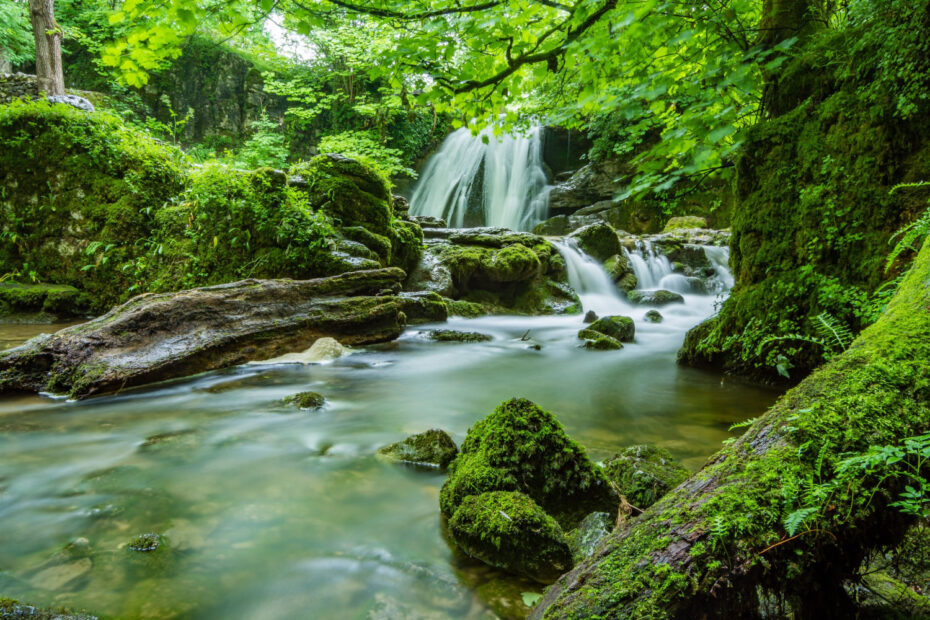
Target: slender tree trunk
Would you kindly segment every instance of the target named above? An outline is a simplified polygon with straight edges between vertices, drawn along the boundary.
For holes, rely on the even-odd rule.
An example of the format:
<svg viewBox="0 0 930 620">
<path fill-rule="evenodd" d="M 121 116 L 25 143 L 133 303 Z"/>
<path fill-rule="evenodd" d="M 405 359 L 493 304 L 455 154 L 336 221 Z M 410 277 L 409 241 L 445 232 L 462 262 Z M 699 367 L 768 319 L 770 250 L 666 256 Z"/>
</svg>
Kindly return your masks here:
<svg viewBox="0 0 930 620">
<path fill-rule="evenodd" d="M 930 244 L 926 243 L 882 317 L 858 337 L 848 349 L 788 392 L 738 440 L 711 458 L 704 468 L 643 513 L 612 533 L 590 557 L 551 586 L 531 618 L 642 618 L 659 619 L 756 618 L 764 608 L 770 617 L 825 618 L 854 618 L 854 611 L 842 584 L 856 581 L 858 568 L 870 553 L 896 545 L 913 520 L 889 505 L 898 499 L 906 481 L 893 476 L 865 476 L 853 483 L 839 478 L 830 495 L 807 516 L 813 520 L 788 533 L 784 520 L 795 511 L 810 486 L 836 481 L 836 466 L 844 454 L 865 452 L 871 446 L 900 445 L 905 438 L 928 432 L 930 418 Z"/>
<path fill-rule="evenodd" d="M 61 45 L 62 33 L 54 17 L 54 0 L 29 0 L 30 16 L 34 33 L 36 53 L 36 73 L 38 81 L 39 91 L 49 95 L 63 95 L 65 91 L 62 64 Z"/>
<path fill-rule="evenodd" d="M 792 38 L 797 38 L 796 47 L 802 44 L 804 39 L 821 26 L 815 19 L 814 9 L 819 0 L 763 0 L 762 17 L 760 21 L 758 43 L 770 48 Z M 770 116 L 778 116 L 791 110 L 807 96 L 803 86 L 782 80 L 778 74 L 767 75 L 762 98 L 764 112 Z"/>
</svg>

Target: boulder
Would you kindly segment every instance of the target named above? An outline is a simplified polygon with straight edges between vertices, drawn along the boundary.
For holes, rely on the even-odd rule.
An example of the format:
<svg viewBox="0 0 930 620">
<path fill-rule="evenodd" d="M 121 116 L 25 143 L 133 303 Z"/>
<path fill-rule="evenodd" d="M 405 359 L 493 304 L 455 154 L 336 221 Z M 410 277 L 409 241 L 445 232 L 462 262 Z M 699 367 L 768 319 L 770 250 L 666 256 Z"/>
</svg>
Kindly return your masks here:
<svg viewBox="0 0 930 620">
<path fill-rule="evenodd" d="M 465 497 L 448 522 L 448 531 L 454 542 L 466 553 L 492 566 L 545 583 L 552 582 L 572 567 L 572 554 L 560 525 L 529 497 L 520 492 L 494 491 Z"/>
<path fill-rule="evenodd" d="M 582 345 L 585 349 L 597 350 L 618 350 L 623 348 L 622 342 L 612 337 L 590 329 L 584 329 L 578 332 L 578 338 L 584 341 Z"/>
<path fill-rule="evenodd" d="M 574 527 L 585 515 L 595 511 L 616 512 L 618 498 L 601 470 L 591 463 L 582 447 L 569 438 L 555 417 L 528 400 L 516 398 L 501 404 L 491 415 L 479 421 L 469 430 L 459 455 L 450 467 L 450 474 L 440 493 L 440 509 L 449 518 L 466 497 L 490 491 L 518 491 L 530 497 L 564 527 Z"/>
<path fill-rule="evenodd" d="M 566 534 L 567 540 L 572 552 L 575 563 L 579 562 L 593 553 L 600 541 L 614 529 L 615 522 L 607 512 L 593 512 L 585 517 L 577 527 Z"/>
<path fill-rule="evenodd" d="M 663 306 L 675 303 L 684 303 L 684 299 L 681 294 L 661 289 L 656 290 L 632 290 L 627 293 L 628 298 L 632 303 L 642 305 L 648 305 Z"/>
<path fill-rule="evenodd" d="M 598 319 L 597 315 L 592 309 L 586 312 L 583 318 L 583 322 L 586 324 L 592 323 Z"/>
<path fill-rule="evenodd" d="M 446 297 L 450 296 L 454 292 L 452 274 L 449 268 L 444 264 L 427 248 L 416 267 L 411 272 L 405 284 L 405 291 L 430 291 Z"/>
<path fill-rule="evenodd" d="M 639 509 L 643 510 L 655 503 L 663 496 L 689 477 L 689 472 L 665 450 L 651 445 L 638 445 L 630 447 L 606 461 L 603 466 L 605 474 L 630 504 Z"/>
<path fill-rule="evenodd" d="M 661 323 L 664 319 L 663 315 L 657 310 L 653 309 L 648 311 L 645 315 L 645 320 L 651 323 Z"/>
<path fill-rule="evenodd" d="M 326 399 L 320 393 L 310 391 L 295 394 L 284 398 L 283 403 L 288 405 L 292 405 L 302 410 L 319 410 L 325 405 Z"/>
<path fill-rule="evenodd" d="M 442 322 L 448 319 L 448 309 L 443 297 L 435 292 L 403 292 L 398 295 L 407 324 Z"/>
<path fill-rule="evenodd" d="M 621 342 L 632 342 L 635 334 L 635 325 L 632 318 L 624 316 L 617 315 L 601 317 L 589 325 L 584 331 L 594 331 L 613 338 Z"/>
<path fill-rule="evenodd" d="M 421 465 L 445 468 L 454 460 L 458 453 L 458 449 L 451 437 L 445 431 L 438 429 L 431 429 L 422 433 L 413 435 L 401 441 L 383 447 L 378 450 L 377 454 L 390 460 Z"/>
<path fill-rule="evenodd" d="M 620 290 L 627 292 L 634 289 L 637 285 L 638 281 L 629 258 L 624 253 L 619 253 L 610 257 L 605 261 L 604 266 L 605 270 Z"/>
<path fill-rule="evenodd" d="M 699 216 L 681 216 L 677 217 L 673 217 L 668 220 L 662 232 L 668 232 L 680 229 L 706 229 L 708 225 L 706 218 Z"/>
<path fill-rule="evenodd" d="M 0 393 L 15 391 L 62 393 L 81 398 L 271 357 L 307 348 L 317 339 L 328 335 L 350 345 L 388 341 L 398 337 L 403 329 L 403 301 L 394 296 L 370 296 L 399 285 L 405 274 L 398 268 L 388 268 L 302 281 L 280 280 L 250 280 L 171 293 L 140 295 L 89 322 L 33 339 L 19 347 L 0 353 Z"/>
<path fill-rule="evenodd" d="M 615 230 L 606 223 L 596 223 L 584 227 L 572 233 L 570 237 L 576 239 L 581 249 L 594 258 L 602 263 L 609 258 L 622 252 L 622 247 Z"/>
<path fill-rule="evenodd" d="M 479 342 L 492 341 L 493 337 L 489 335 L 477 332 L 472 332 L 453 330 L 433 330 L 428 332 L 427 335 L 430 339 L 439 342 Z"/>
</svg>

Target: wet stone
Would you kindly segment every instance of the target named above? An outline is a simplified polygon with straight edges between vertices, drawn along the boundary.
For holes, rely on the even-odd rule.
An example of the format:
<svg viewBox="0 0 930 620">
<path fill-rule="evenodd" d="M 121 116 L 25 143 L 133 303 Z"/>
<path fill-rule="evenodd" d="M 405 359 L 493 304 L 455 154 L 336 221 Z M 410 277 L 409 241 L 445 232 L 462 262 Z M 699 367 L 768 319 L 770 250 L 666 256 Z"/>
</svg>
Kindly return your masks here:
<svg viewBox="0 0 930 620">
<path fill-rule="evenodd" d="M 138 552 L 151 552 L 157 550 L 160 546 L 162 542 L 160 535 L 153 533 L 149 533 L 145 534 L 142 534 L 132 539 L 129 544 L 129 549 Z"/>
</svg>

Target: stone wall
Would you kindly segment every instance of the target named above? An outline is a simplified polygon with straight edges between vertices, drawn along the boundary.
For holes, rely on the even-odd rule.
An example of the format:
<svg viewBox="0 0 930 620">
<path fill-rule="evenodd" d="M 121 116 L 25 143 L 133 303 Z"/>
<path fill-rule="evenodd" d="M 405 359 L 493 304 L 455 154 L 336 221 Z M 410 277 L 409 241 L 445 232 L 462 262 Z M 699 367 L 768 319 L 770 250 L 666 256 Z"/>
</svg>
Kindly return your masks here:
<svg viewBox="0 0 930 620">
<path fill-rule="evenodd" d="M 22 73 L 0 73 L 0 104 L 8 103 L 17 98 L 23 97 L 34 98 L 38 96 L 38 86 L 36 76 Z"/>
</svg>

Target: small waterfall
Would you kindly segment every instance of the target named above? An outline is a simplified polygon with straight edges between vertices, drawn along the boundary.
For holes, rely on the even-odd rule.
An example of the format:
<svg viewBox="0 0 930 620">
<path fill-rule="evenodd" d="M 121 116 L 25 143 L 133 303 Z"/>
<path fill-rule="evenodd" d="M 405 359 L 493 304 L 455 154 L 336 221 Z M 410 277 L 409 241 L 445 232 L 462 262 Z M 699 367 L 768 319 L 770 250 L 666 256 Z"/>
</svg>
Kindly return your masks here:
<svg viewBox="0 0 930 620">
<path fill-rule="evenodd" d="M 478 136 L 472 136 L 470 130 L 462 128 L 449 135 L 435 155 L 430 158 L 417 183 L 410 201 L 412 214 L 445 218 L 451 227 L 478 226 L 506 227 L 516 230 L 528 230 L 547 217 L 549 187 L 542 159 L 542 128 L 536 127 L 526 137 L 506 135 L 496 138 L 491 129 L 486 129 Z"/>
<path fill-rule="evenodd" d="M 734 277 L 729 268 L 729 248 L 725 246 L 703 246 L 705 254 L 716 272 L 716 279 L 721 283 L 718 292 L 723 292 L 728 291 L 733 287 L 735 282 Z"/>
<path fill-rule="evenodd" d="M 625 310 L 629 310 L 630 304 L 621 294 L 614 283 L 605 271 L 602 265 L 582 251 L 575 239 L 569 238 L 558 240 L 551 240 L 564 259 L 570 285 L 578 295 L 584 310 L 592 310 L 599 315 L 605 315 L 621 313 Z"/>
<path fill-rule="evenodd" d="M 630 261 L 638 282 L 637 289 L 651 289 L 662 288 L 663 279 L 673 275 L 671 264 L 666 256 L 657 251 L 651 242 L 646 240 L 636 241 L 636 248 L 631 251 L 624 249 L 624 253 Z M 686 286 L 687 281 L 682 277 Z"/>
</svg>

